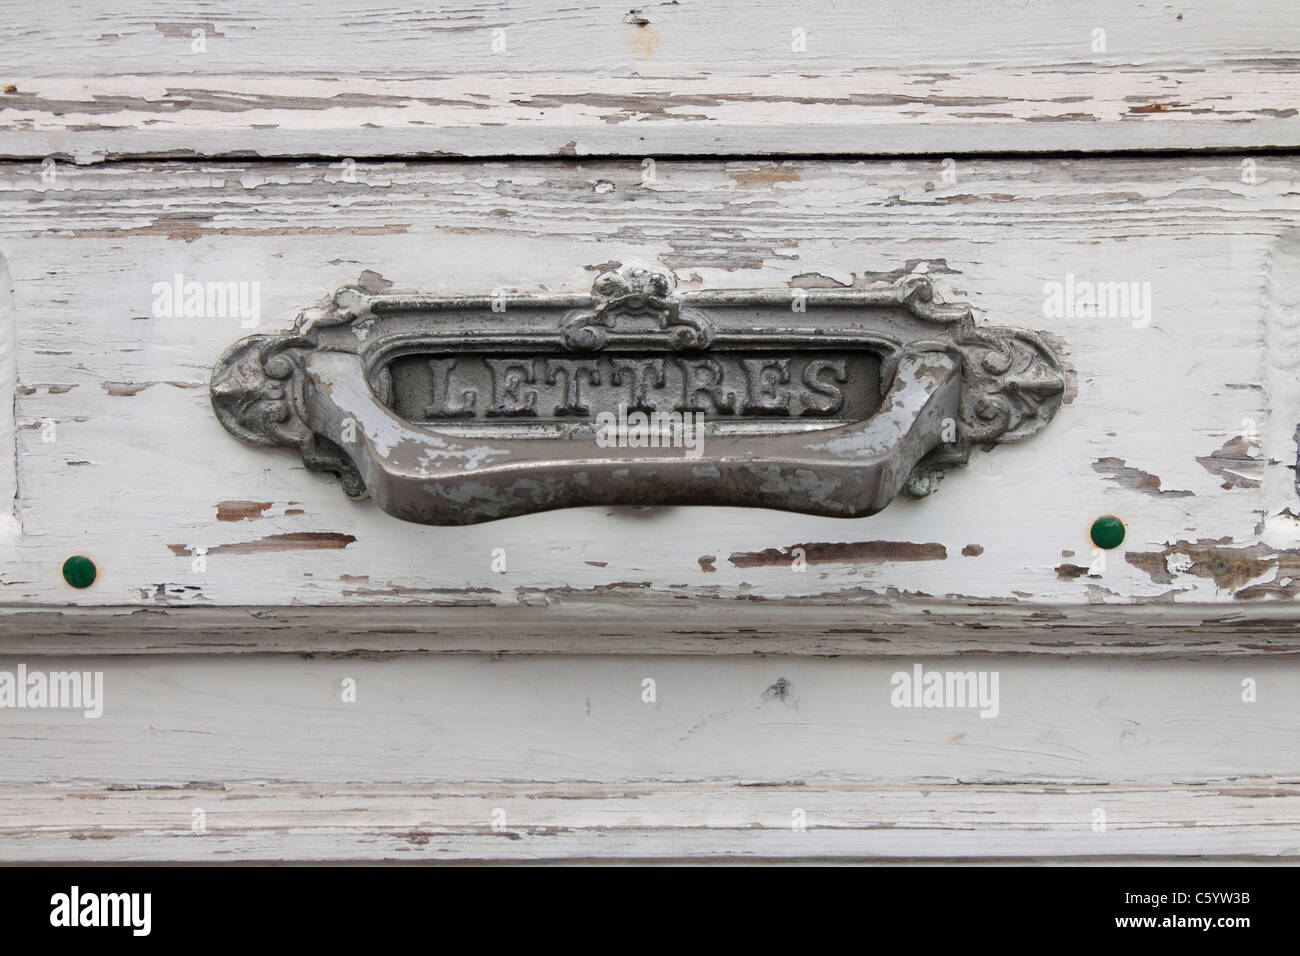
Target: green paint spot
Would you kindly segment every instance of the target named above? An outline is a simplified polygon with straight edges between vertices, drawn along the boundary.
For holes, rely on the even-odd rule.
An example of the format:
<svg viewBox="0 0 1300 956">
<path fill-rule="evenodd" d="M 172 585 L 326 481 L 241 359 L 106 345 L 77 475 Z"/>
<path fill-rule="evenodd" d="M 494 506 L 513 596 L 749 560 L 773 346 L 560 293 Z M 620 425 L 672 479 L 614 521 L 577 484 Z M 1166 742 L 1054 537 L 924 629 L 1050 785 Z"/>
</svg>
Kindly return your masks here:
<svg viewBox="0 0 1300 956">
<path fill-rule="evenodd" d="M 83 589 L 93 585 L 98 572 L 92 560 L 84 556 L 74 555 L 66 560 L 62 567 L 62 574 L 66 582 L 74 588 Z"/>
<path fill-rule="evenodd" d="M 1111 515 L 1105 515 L 1096 519 L 1092 525 L 1090 535 L 1093 542 L 1099 548 L 1108 550 L 1116 548 L 1123 542 L 1125 535 L 1125 527 L 1123 523 L 1118 517 Z"/>
</svg>

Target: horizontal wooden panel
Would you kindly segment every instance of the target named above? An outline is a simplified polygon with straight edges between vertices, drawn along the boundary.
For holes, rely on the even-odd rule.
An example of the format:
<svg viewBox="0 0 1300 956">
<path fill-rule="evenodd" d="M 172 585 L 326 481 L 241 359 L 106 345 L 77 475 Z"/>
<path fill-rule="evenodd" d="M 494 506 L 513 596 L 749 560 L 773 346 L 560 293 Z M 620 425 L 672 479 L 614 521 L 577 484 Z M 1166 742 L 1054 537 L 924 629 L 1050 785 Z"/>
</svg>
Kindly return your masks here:
<svg viewBox="0 0 1300 956">
<path fill-rule="evenodd" d="M 460 3 L 453 9 L 419 12 L 366 3 L 293 4 L 270 10 L 238 1 L 207 5 L 90 2 L 67 4 L 55 18 L 12 4 L 0 13 L 0 155 L 16 158 L 75 157 L 79 163 L 117 157 L 195 156 L 396 156 L 777 154 L 948 155 L 980 151 L 1262 149 L 1300 146 L 1297 116 L 1300 22 L 1284 0 L 1243 5 L 1214 0 L 1171 6 L 1137 6 L 1118 0 L 996 5 L 813 2 L 792 6 L 772 0 L 747 4 L 741 15 L 728 3 L 659 4 L 630 11 L 626 4 L 586 1 L 559 9 L 541 0 Z"/>
<path fill-rule="evenodd" d="M 1294 660 L 1188 663 L 1053 662 L 970 655 L 925 660 L 924 668 L 999 674 L 999 714 L 987 720 L 970 708 L 895 708 L 890 701 L 899 661 L 557 657 L 500 658 L 494 655 L 194 658 L 19 657 L 8 655 L 0 670 L 102 671 L 102 714 L 89 719 L 74 710 L 2 709 L 7 749 L 0 785 L 0 859 L 7 862 L 575 860 L 579 859 L 854 860 L 1285 861 L 1297 858 L 1297 770 L 1291 716 L 1300 670 Z M 355 681 L 356 702 L 343 702 L 344 680 Z M 1242 699 L 1246 679 L 1254 681 L 1255 701 Z"/>
<path fill-rule="evenodd" d="M 66 710 L 3 709 L 5 760 L 0 770 L 0 860 L 420 859 L 631 857 L 933 858 L 1296 857 L 1300 769 L 1292 739 L 1300 666 L 1295 660 L 1146 664 L 1109 661 L 1038 661 L 971 654 L 924 661 L 925 669 L 998 673 L 998 714 L 987 719 L 971 708 L 900 708 L 892 706 L 893 676 L 912 662 L 819 659 L 538 656 L 500 659 L 488 654 L 339 658 L 291 656 L 25 659 L 11 654 L 0 660 L 0 670 L 103 671 L 103 712 L 97 719 Z M 343 680 L 355 680 L 356 702 L 343 702 Z M 1246 678 L 1254 680 L 1255 702 L 1241 699 Z"/>
<path fill-rule="evenodd" d="M 1223 606 L 1233 614 L 1292 598 L 1298 579 L 1295 423 L 1300 419 L 1295 340 L 1297 198 L 1288 161 L 1188 160 L 961 162 L 949 184 L 935 162 L 663 162 L 648 183 L 638 162 L 358 164 L 354 183 L 326 164 L 150 164 L 61 170 L 44 182 L 37 166 L 6 169 L 0 246 L 13 278 L 18 367 L 19 521 L 0 570 L 3 603 L 140 606 L 380 604 L 509 608 L 561 604 L 722 607 L 760 601 L 850 606 L 888 602 L 1053 607 L 1185 603 Z M 1039 436 L 978 453 L 925 500 L 899 500 L 872 519 L 825 519 L 743 509 L 577 509 L 461 528 L 413 527 L 345 497 L 333 479 L 306 473 L 292 452 L 246 448 L 223 431 L 208 403 L 207 380 L 216 357 L 249 330 L 238 317 L 182 318 L 158 314 L 154 285 L 184 277 L 257 286 L 259 328 L 275 329 L 337 287 L 356 280 L 435 292 L 585 291 L 601 269 L 631 260 L 673 270 L 683 288 L 849 286 L 926 271 L 948 298 L 970 300 L 981 323 L 1038 329 L 1057 345 L 1071 371 L 1067 405 Z M 1047 291 L 1075 280 L 1134 283 L 1150 293 L 1145 315 L 1096 317 L 1055 315 Z M 1124 546 L 1094 568 L 1087 527 L 1106 512 L 1129 523 Z M 58 573 L 66 556 L 90 554 L 101 570 L 94 588 L 73 592 Z M 792 573 L 796 546 L 806 557 L 805 573 Z"/>
<path fill-rule="evenodd" d="M 68 159 L 81 164 L 128 158 L 283 157 L 407 157 L 773 155 L 836 154 L 874 156 L 929 154 L 1142 151 L 1214 149 L 1269 150 L 1300 147 L 1300 71 L 1243 67 L 1206 72 L 972 71 L 939 74 L 866 71 L 809 76 L 794 73 L 769 76 L 584 78 L 484 75 L 435 79 L 140 76 L 77 78 L 11 77 L 12 94 L 0 94 L 0 159 Z"/>
<path fill-rule="evenodd" d="M 1201 781 L 1258 775 L 1300 780 L 1300 753 L 1294 744 L 1294 699 L 1300 684 L 1300 662 L 1294 659 L 1143 663 L 1135 661 L 1011 657 L 972 653 L 896 659 L 546 655 L 496 656 L 490 653 L 384 655 L 72 656 L 28 659 L 17 648 L 0 656 L 0 673 L 103 672 L 98 717 L 83 717 L 84 708 L 0 707 L 6 742 L 0 784 L 92 780 L 108 785 L 216 785 L 244 781 L 387 782 L 508 781 L 898 781 L 930 779 L 955 783 L 1095 783 L 1130 780 Z M 990 706 L 897 707 L 895 674 L 911 675 L 931 671 L 983 674 Z"/>
<path fill-rule="evenodd" d="M 1217 0 L 1191 0 L 1176 7 L 1138 6 L 1119 0 L 1099 0 L 1083 6 L 1066 0 L 974 5 L 957 0 L 913 4 L 811 0 L 795 6 L 776 0 L 753 0 L 740 12 L 725 0 L 644 5 L 634 11 L 616 0 L 577 0 L 559 7 L 544 0 L 462 0 L 454 5 L 410 10 L 370 0 L 284 3 L 272 8 L 247 0 L 219 0 L 199 8 L 179 0 L 67 0 L 58 17 L 38 18 L 31 3 L 9 4 L 0 16 L 0 43 L 7 69 L 40 75 L 109 75 L 125 72 L 209 75 L 235 72 L 270 75 L 315 72 L 417 76 L 491 72 L 494 66 L 520 73 L 570 73 L 600 78 L 661 70 L 667 75 L 822 70 L 852 64 L 890 69 L 943 70 L 975 65 L 993 68 L 1062 66 L 1193 68 L 1242 60 L 1278 61 L 1300 52 L 1300 26 L 1285 0 L 1233 4 Z M 794 49 L 795 29 L 805 32 L 806 50 Z M 1105 30 L 1105 48 L 1098 47 L 1093 30 Z M 195 30 L 204 33 L 203 50 L 194 49 Z M 505 34 L 493 48 L 494 30 Z"/>
</svg>

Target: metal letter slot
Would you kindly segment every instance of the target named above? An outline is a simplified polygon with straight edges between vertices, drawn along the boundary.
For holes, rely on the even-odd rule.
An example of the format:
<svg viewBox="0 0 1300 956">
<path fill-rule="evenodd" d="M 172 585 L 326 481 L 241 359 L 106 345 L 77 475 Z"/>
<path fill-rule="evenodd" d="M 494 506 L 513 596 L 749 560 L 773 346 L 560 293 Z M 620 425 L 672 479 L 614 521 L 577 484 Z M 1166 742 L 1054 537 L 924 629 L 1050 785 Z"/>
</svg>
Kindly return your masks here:
<svg viewBox="0 0 1300 956">
<path fill-rule="evenodd" d="M 975 326 L 968 305 L 937 303 L 929 278 L 913 275 L 893 285 L 867 288 L 697 291 L 677 293 L 668 274 L 627 267 L 598 276 L 591 295 L 455 296 L 369 293 L 347 286 L 323 307 L 305 310 L 290 333 L 247 337 L 227 351 L 214 367 L 210 391 L 215 412 L 228 431 L 249 444 L 295 446 L 309 469 L 337 474 L 348 496 L 372 496 L 383 510 L 405 520 L 433 524 L 465 524 L 556 508 L 593 504 L 754 506 L 842 517 L 874 515 L 900 493 L 927 495 L 944 469 L 965 463 L 972 445 L 1019 440 L 1043 428 L 1061 404 L 1065 381 L 1056 354 L 1033 332 Z"/>
</svg>

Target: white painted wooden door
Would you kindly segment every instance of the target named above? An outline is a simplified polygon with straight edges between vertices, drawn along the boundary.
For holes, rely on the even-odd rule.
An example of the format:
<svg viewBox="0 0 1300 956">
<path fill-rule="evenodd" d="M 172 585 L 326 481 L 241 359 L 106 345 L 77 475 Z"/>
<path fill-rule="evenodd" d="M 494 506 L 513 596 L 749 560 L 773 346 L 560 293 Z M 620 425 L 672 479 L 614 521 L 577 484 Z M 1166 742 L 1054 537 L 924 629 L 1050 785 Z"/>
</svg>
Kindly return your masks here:
<svg viewBox="0 0 1300 956">
<path fill-rule="evenodd" d="M 1053 859 L 1289 858 L 1297 855 L 1300 769 L 1292 710 L 1300 679 L 1294 598 L 1300 586 L 1297 171 L 1300 17 L 1284 3 L 1167 5 L 749 4 L 743 19 L 723 5 L 464 3 L 457 12 L 401 13 L 381 7 L 85 3 L 33 26 L 31 9 L 0 9 L 0 381 L 15 401 L 0 417 L 0 590 L 0 705 L 4 673 L 103 673 L 102 716 L 70 708 L 0 706 L 0 860 L 386 860 L 638 858 Z M 671 271 L 681 289 L 854 287 L 926 273 L 947 300 L 971 302 L 978 323 L 1035 329 L 1058 349 L 1069 372 L 1064 406 L 1048 429 L 1019 444 L 979 450 L 924 500 L 900 499 L 872 518 L 835 519 L 748 508 L 576 508 L 457 528 L 404 524 L 305 468 L 295 453 L 242 446 L 215 419 L 207 390 L 214 361 L 249 330 L 278 331 L 340 286 L 450 293 L 585 293 L 598 273 L 629 262 Z M 257 290 L 249 315 L 167 315 L 155 290 L 178 279 Z M 930 674 L 972 674 L 980 706 L 907 690 Z M 1077 308 L 1083 282 L 1133 290 L 1124 307 Z M 1124 520 L 1123 545 L 1096 549 L 1088 529 L 1103 514 Z M 94 584 L 73 589 L 61 569 L 75 555 L 94 562 Z"/>
</svg>

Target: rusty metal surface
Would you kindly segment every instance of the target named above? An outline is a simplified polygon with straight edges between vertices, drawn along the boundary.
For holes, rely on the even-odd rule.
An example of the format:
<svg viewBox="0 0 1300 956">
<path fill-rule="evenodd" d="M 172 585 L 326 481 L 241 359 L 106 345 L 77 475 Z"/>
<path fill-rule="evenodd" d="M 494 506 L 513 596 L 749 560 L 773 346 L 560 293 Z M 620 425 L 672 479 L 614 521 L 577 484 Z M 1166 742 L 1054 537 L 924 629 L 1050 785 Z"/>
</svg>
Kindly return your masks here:
<svg viewBox="0 0 1300 956">
<path fill-rule="evenodd" d="M 347 286 L 321 307 L 305 310 L 289 333 L 251 336 L 229 349 L 213 368 L 212 405 L 227 430 L 249 444 L 296 446 L 309 469 L 336 473 L 349 496 L 371 495 L 388 514 L 426 524 L 464 524 L 548 509 L 591 504 L 702 504 L 764 507 L 843 517 L 873 515 L 900 493 L 927 495 L 944 468 L 964 464 L 972 444 L 1024 439 L 1048 423 L 1061 403 L 1065 383 L 1057 355 L 1032 331 L 975 326 L 968 306 L 938 303 L 928 277 L 914 276 L 881 288 L 699 291 L 678 294 L 668 274 L 627 267 L 598 276 L 590 295 L 443 296 L 369 293 Z"/>
</svg>

